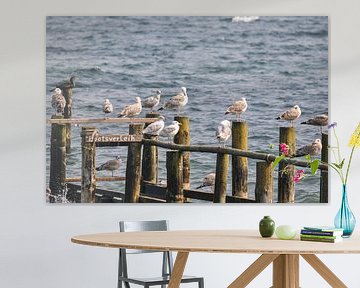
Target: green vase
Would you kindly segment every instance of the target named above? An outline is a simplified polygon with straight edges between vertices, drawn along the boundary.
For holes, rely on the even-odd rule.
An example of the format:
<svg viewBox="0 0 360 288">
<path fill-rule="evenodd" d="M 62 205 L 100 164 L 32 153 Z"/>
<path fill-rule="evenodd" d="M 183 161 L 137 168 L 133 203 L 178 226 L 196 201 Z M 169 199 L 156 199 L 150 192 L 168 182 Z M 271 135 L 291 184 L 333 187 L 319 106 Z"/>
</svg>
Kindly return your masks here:
<svg viewBox="0 0 360 288">
<path fill-rule="evenodd" d="M 275 223 L 271 218 L 270 216 L 264 216 L 264 217 L 259 223 L 259 231 L 262 237 L 270 237 L 274 234 L 275 228 Z"/>
</svg>

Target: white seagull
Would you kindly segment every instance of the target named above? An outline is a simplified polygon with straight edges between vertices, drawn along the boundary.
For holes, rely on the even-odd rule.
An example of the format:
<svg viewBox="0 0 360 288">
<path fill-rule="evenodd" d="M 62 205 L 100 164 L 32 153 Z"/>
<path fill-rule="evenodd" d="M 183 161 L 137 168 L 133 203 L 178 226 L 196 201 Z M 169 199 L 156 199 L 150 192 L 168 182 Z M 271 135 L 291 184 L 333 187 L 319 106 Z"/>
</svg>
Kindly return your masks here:
<svg viewBox="0 0 360 288">
<path fill-rule="evenodd" d="M 198 189 L 205 187 L 211 186 L 212 190 L 212 193 L 215 185 L 216 174 L 214 173 L 210 173 L 206 175 L 203 179 L 203 181 L 201 185 L 195 188 Z"/>
<path fill-rule="evenodd" d="M 53 109 L 54 107 L 56 115 L 57 114 L 63 114 L 66 104 L 66 100 L 62 93 L 61 89 L 59 88 L 55 88 L 54 92 L 52 95 L 52 99 L 51 104 Z"/>
<path fill-rule="evenodd" d="M 220 145 L 222 142 L 225 147 L 225 142 L 230 138 L 231 134 L 231 125 L 230 121 L 226 120 L 222 120 L 224 121 L 221 121 L 218 127 L 217 126 L 216 137 L 219 142 Z"/>
<path fill-rule="evenodd" d="M 105 170 L 107 171 L 111 171 L 113 177 L 113 173 L 114 171 L 119 169 L 122 162 L 122 159 L 121 161 L 120 156 L 116 156 L 115 159 L 112 159 L 101 165 L 96 168 L 97 171 Z"/>
<path fill-rule="evenodd" d="M 159 136 L 161 132 L 164 128 L 165 125 L 164 120 L 165 118 L 162 116 L 161 115 L 157 121 L 152 123 L 146 127 L 143 131 L 143 134 L 155 136 Z"/>
<path fill-rule="evenodd" d="M 322 144 L 321 139 L 315 139 L 311 144 L 304 146 L 296 150 L 296 157 L 299 157 L 307 155 L 313 156 L 317 156 L 321 154 L 322 146 Z"/>
<path fill-rule="evenodd" d="M 168 138 L 169 143 L 171 143 L 171 138 L 173 138 L 179 131 L 180 127 L 182 124 L 177 121 L 172 121 L 172 124 L 169 125 L 163 128 L 160 135 Z"/>
<path fill-rule="evenodd" d="M 154 108 L 159 105 L 160 102 L 161 92 L 162 94 L 161 90 L 156 90 L 156 95 L 151 96 L 142 101 L 142 106 L 145 108 L 150 108 L 152 112 Z"/>
<path fill-rule="evenodd" d="M 299 106 L 297 105 L 294 106 L 288 110 L 284 112 L 278 117 L 277 116 L 276 120 L 283 120 L 290 121 L 291 125 L 292 128 L 293 126 L 293 121 L 297 119 L 301 116 L 301 110 Z"/>
<path fill-rule="evenodd" d="M 113 105 L 110 101 L 109 99 L 105 99 L 105 101 L 103 103 L 103 111 L 105 114 L 105 118 L 107 113 L 108 114 L 109 114 L 113 112 Z"/>
<path fill-rule="evenodd" d="M 164 106 L 159 109 L 160 110 L 166 109 L 177 110 L 179 114 L 180 109 L 185 106 L 188 102 L 188 98 L 187 91 L 186 87 L 181 87 L 181 91 L 180 93 L 176 95 L 171 97 L 164 105 Z"/>
<path fill-rule="evenodd" d="M 248 105 L 246 99 L 247 98 L 242 97 L 241 100 L 239 100 L 235 102 L 230 106 L 227 109 L 225 113 L 225 115 L 230 114 L 236 115 L 237 121 L 240 121 L 240 117 L 242 113 L 244 113 L 247 109 Z"/>
<path fill-rule="evenodd" d="M 136 116 L 140 114 L 142 110 L 142 106 L 140 97 L 135 97 L 136 103 L 126 106 L 118 115 L 118 117 L 132 117 Z"/>
<path fill-rule="evenodd" d="M 303 122 L 300 123 L 302 124 L 316 126 L 320 127 L 320 131 L 322 134 L 322 127 L 328 125 L 328 115 L 324 113 L 324 114 L 317 115 L 312 118 L 309 119 Z"/>
</svg>

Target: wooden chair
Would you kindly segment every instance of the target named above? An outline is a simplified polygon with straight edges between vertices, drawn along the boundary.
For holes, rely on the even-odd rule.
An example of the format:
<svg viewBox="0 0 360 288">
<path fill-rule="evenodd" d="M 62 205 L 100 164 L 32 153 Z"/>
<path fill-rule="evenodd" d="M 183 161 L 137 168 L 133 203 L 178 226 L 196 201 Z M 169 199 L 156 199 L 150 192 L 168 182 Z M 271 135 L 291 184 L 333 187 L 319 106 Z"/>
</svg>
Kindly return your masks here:
<svg viewBox="0 0 360 288">
<path fill-rule="evenodd" d="M 141 250 L 129 249 L 119 249 L 118 282 L 118 288 L 122 288 L 123 282 L 126 288 L 131 288 L 130 283 L 139 285 L 148 288 L 151 286 L 161 285 L 162 288 L 165 288 L 169 282 L 172 271 L 173 263 L 172 254 L 168 251 L 164 252 L 158 251 Z M 127 260 L 127 254 L 140 254 L 142 253 L 163 253 L 162 274 L 160 277 L 145 278 L 137 277 L 128 277 Z M 120 232 L 149 231 L 168 231 L 168 224 L 167 220 L 160 220 L 158 221 L 120 221 Z M 198 282 L 198 288 L 204 288 L 204 280 L 202 277 L 186 276 L 184 275 L 180 283 L 187 283 Z"/>
</svg>

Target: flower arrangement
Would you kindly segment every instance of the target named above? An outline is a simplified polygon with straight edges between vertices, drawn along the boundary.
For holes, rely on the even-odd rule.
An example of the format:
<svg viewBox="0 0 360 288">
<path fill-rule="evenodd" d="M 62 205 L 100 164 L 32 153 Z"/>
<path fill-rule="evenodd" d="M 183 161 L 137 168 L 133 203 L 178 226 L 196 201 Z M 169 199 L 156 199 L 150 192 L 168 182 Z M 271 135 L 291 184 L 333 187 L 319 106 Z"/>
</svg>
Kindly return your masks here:
<svg viewBox="0 0 360 288">
<path fill-rule="evenodd" d="M 345 163 L 345 158 L 342 158 L 340 150 L 339 140 L 337 135 L 336 130 L 337 123 L 335 122 L 333 123 L 329 125 L 329 129 L 332 129 L 336 140 L 336 146 L 332 147 L 331 145 L 329 148 L 332 152 L 333 157 L 335 161 L 336 162 L 328 163 L 324 163 L 324 164 L 329 166 L 336 171 L 339 176 L 341 180 L 343 185 L 346 186 L 348 180 L 350 168 L 352 161 L 355 148 L 360 148 L 360 122 L 359 122 L 357 127 L 351 137 L 349 143 L 349 147 L 352 147 L 347 166 L 345 174 L 343 170 Z"/>
</svg>

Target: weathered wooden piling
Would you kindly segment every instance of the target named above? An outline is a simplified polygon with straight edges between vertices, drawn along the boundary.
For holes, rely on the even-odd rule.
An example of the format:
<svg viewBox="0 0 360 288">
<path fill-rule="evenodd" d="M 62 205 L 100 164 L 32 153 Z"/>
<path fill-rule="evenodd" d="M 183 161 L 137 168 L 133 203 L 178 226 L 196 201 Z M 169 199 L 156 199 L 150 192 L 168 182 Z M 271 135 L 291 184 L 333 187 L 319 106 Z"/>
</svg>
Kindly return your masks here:
<svg viewBox="0 0 360 288">
<path fill-rule="evenodd" d="M 51 137 L 50 160 L 50 172 L 49 187 L 51 191 L 51 195 L 57 195 L 61 194 L 64 190 L 65 186 L 66 172 L 66 126 L 63 124 L 51 124 Z M 51 119 L 62 119 L 64 116 L 59 116 L 53 115 Z M 50 197 L 50 202 L 54 201 L 54 197 Z"/>
<path fill-rule="evenodd" d="M 96 168 L 95 164 L 96 150 L 95 141 L 87 141 L 95 135 L 97 131 L 95 127 L 82 127 L 81 135 L 82 141 L 82 165 L 81 188 L 81 203 L 95 203 L 96 179 Z"/>
<path fill-rule="evenodd" d="M 294 203 L 295 199 L 295 191 L 294 178 L 295 166 L 285 163 L 279 163 L 278 186 L 278 203 Z M 280 127 L 279 144 L 284 143 L 288 145 L 289 157 L 295 156 L 296 150 L 296 131 L 295 127 Z"/>
<path fill-rule="evenodd" d="M 67 87 L 63 87 L 62 91 L 66 101 L 66 105 L 64 111 L 64 118 L 67 119 L 72 117 L 72 95 L 73 95 L 71 86 L 65 86 Z M 71 124 L 66 124 L 66 152 L 69 153 L 70 153 L 71 147 Z"/>
<path fill-rule="evenodd" d="M 326 170 L 321 170 L 320 189 L 320 203 L 328 203 L 328 171 Z M 322 133 L 322 144 L 321 161 L 327 163 L 328 163 L 328 134 Z"/>
<path fill-rule="evenodd" d="M 217 154 L 216 167 L 216 173 L 215 182 L 214 197 L 213 202 L 216 203 L 226 203 L 226 197 L 227 183 L 228 173 L 229 159 L 229 155 L 227 154 L 219 153 Z"/>
<path fill-rule="evenodd" d="M 255 194 L 255 198 L 257 203 L 272 203 L 273 193 L 273 171 L 271 163 L 265 162 L 257 162 L 256 165 L 256 179 Z"/>
<path fill-rule="evenodd" d="M 232 195 L 241 197 L 246 198 L 248 197 L 248 160 L 246 157 L 232 156 Z M 246 122 L 242 122 L 232 121 L 232 147 L 238 149 L 244 150 L 248 150 L 248 126 Z"/>
<path fill-rule="evenodd" d="M 157 183 L 158 179 L 158 147 L 147 144 L 144 144 L 143 148 L 142 167 L 142 174 L 143 180 L 153 183 Z M 161 115 L 158 113 L 148 113 L 147 115 L 146 113 L 146 118 L 157 118 Z M 158 140 L 158 136 L 146 135 L 144 135 L 144 139 Z M 147 126 L 146 124 L 145 127 Z"/>
<path fill-rule="evenodd" d="M 166 158 L 167 180 L 167 192 L 166 198 L 167 202 L 183 203 L 185 199 L 183 192 L 183 156 L 181 152 L 177 151 L 166 151 Z"/>
<path fill-rule="evenodd" d="M 191 140 L 190 133 L 190 127 L 189 118 L 184 116 L 177 116 L 173 119 L 181 124 L 178 134 L 174 137 L 174 143 L 178 144 L 189 145 L 190 145 Z M 190 152 L 184 152 L 183 155 L 183 188 L 185 189 L 189 189 L 190 187 Z"/>
<path fill-rule="evenodd" d="M 139 202 L 140 191 L 141 185 L 141 156 L 142 142 L 135 142 L 129 144 L 128 149 L 127 160 L 126 173 L 125 196 L 125 203 L 135 203 Z M 143 124 L 129 124 L 129 134 L 142 134 L 143 128 Z"/>
</svg>

